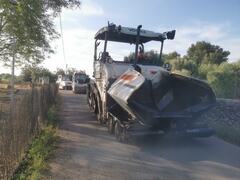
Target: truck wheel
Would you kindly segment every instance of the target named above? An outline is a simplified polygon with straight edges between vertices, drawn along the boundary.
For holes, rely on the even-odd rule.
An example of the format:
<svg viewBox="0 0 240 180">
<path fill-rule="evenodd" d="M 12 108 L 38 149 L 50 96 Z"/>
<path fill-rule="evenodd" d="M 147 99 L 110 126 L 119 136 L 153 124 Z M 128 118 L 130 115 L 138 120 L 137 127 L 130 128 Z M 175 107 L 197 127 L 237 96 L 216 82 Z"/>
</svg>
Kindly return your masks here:
<svg viewBox="0 0 240 180">
<path fill-rule="evenodd" d="M 92 99 L 89 93 L 87 96 L 87 102 L 89 106 L 90 110 L 93 110 L 92 103 Z"/>
<path fill-rule="evenodd" d="M 97 112 L 96 116 L 97 114 L 97 120 L 99 124 L 103 124 L 102 116 L 100 111 L 99 110 L 98 108 Z"/>
<path fill-rule="evenodd" d="M 107 119 L 107 124 L 108 132 L 111 134 L 115 133 L 114 132 L 114 120 L 112 116 L 109 116 L 108 121 Z"/>
<path fill-rule="evenodd" d="M 97 107 L 96 101 L 94 97 L 94 96 L 91 96 L 91 104 L 92 110 L 93 110 L 96 115 L 98 110 Z"/>
<path fill-rule="evenodd" d="M 101 114 L 101 109 L 100 105 L 99 100 L 100 99 L 96 98 L 95 105 L 96 109 L 95 107 L 96 112 L 95 110 L 97 117 L 97 121 L 100 123 L 98 124 L 103 124 L 102 113 Z"/>
<path fill-rule="evenodd" d="M 126 140 L 126 128 L 121 125 L 120 122 L 121 121 L 116 121 L 115 125 L 114 128 L 115 126 L 114 130 L 116 139 L 120 142 L 125 142 Z"/>
</svg>

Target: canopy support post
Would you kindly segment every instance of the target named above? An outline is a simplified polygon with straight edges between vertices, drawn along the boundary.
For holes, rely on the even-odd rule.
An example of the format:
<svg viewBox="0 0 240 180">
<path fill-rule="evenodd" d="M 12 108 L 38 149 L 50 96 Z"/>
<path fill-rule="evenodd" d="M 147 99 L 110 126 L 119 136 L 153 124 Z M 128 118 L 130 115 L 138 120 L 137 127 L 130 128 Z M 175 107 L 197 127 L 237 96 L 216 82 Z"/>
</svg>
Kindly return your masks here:
<svg viewBox="0 0 240 180">
<path fill-rule="evenodd" d="M 107 45 L 108 31 L 105 32 L 105 36 L 104 49 L 104 55 L 106 53 Z"/>
<path fill-rule="evenodd" d="M 162 58 L 162 54 L 164 41 L 163 39 L 161 42 L 161 45 L 159 57 L 159 64 L 161 62 Z"/>
<path fill-rule="evenodd" d="M 135 53 L 134 66 L 135 68 L 137 63 L 138 57 L 138 50 L 140 35 L 140 30 L 142 27 L 142 25 L 139 25 L 137 28 L 137 33 L 136 42 Z"/>
</svg>

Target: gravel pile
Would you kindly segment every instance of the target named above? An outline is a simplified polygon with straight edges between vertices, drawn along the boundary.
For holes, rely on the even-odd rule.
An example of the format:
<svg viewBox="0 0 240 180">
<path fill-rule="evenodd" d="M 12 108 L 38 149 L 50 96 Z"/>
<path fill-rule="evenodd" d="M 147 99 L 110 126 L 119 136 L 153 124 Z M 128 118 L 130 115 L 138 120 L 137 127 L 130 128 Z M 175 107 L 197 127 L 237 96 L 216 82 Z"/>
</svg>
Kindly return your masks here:
<svg viewBox="0 0 240 180">
<path fill-rule="evenodd" d="M 237 128 L 240 128 L 240 100 L 224 99 L 217 99 L 217 101 L 216 106 L 211 109 L 205 113 L 200 117 L 201 120 L 209 124 L 209 123 L 213 123 L 226 126 Z"/>
</svg>

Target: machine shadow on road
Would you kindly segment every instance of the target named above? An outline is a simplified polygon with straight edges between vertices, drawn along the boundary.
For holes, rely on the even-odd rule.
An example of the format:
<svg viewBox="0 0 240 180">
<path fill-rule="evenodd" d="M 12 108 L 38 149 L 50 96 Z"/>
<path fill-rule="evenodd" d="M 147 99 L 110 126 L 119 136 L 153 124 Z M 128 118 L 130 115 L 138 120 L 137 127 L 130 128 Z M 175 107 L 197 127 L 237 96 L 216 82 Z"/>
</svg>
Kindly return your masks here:
<svg viewBox="0 0 240 180">
<path fill-rule="evenodd" d="M 150 154 L 153 156 L 160 157 L 169 160 L 180 162 L 206 161 L 210 161 L 227 165 L 232 166 L 236 168 L 240 168 L 240 161 L 238 157 L 239 149 L 230 144 L 228 145 L 233 147 L 229 148 L 224 148 L 224 144 L 225 142 L 214 137 L 208 138 L 191 138 L 185 137 L 161 136 L 152 135 L 148 136 L 135 137 L 131 139 L 130 143 L 140 148 L 142 152 Z M 227 154 L 235 155 L 236 158 L 230 158 Z"/>
</svg>

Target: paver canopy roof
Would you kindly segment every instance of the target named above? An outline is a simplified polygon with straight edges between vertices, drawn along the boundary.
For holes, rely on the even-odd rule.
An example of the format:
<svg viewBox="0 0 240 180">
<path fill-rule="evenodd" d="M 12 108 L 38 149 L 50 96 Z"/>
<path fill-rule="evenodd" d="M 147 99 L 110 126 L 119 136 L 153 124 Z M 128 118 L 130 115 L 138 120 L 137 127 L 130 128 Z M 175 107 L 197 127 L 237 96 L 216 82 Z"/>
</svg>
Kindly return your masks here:
<svg viewBox="0 0 240 180">
<path fill-rule="evenodd" d="M 114 24 L 109 24 L 111 25 L 102 28 L 96 33 L 95 38 L 96 39 L 103 40 L 105 39 L 105 35 L 106 31 L 108 33 L 107 37 L 108 41 L 112 41 L 128 43 L 135 43 L 136 41 L 137 33 L 137 29 L 135 28 L 131 28 L 127 27 L 117 26 Z M 145 43 L 153 40 L 156 41 L 162 41 L 166 39 L 167 39 L 167 32 L 165 33 L 157 33 L 152 31 L 141 29 L 140 33 L 139 42 L 140 43 Z M 175 35 L 175 30 L 174 33 Z"/>
</svg>

